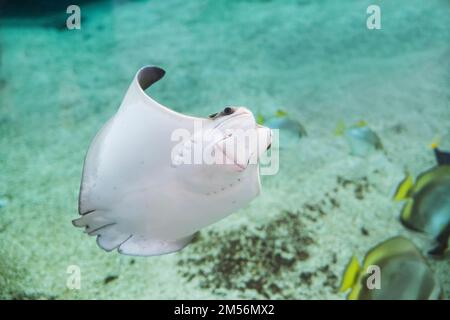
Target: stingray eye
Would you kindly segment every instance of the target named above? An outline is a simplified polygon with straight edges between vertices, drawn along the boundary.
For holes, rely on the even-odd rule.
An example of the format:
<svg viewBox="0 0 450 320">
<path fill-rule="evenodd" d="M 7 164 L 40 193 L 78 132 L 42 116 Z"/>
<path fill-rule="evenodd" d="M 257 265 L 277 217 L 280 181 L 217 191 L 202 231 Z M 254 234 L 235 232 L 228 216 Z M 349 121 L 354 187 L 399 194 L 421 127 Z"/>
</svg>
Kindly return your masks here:
<svg viewBox="0 0 450 320">
<path fill-rule="evenodd" d="M 226 107 L 223 111 L 223 114 L 226 115 L 231 115 L 234 111 L 234 109 L 230 107 Z"/>
<path fill-rule="evenodd" d="M 215 114 L 212 114 L 207 117 L 212 118 L 216 117 L 217 113 L 213 113 Z"/>
</svg>

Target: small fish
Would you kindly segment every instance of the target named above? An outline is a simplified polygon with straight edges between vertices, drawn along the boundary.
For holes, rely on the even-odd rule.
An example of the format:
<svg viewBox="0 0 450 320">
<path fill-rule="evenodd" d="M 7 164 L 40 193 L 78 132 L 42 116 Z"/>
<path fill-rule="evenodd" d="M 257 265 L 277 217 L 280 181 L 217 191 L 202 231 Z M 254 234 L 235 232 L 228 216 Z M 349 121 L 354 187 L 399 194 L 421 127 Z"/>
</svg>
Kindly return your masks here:
<svg viewBox="0 0 450 320">
<path fill-rule="evenodd" d="M 8 201 L 5 199 L 0 199 L 0 209 L 7 206 L 8 205 Z"/>
<path fill-rule="evenodd" d="M 351 289 L 351 291 L 347 297 L 350 300 L 428 300 L 442 299 L 443 295 L 439 284 L 433 273 L 429 268 L 424 258 L 412 242 L 403 237 L 399 236 L 388 239 L 373 248 L 367 253 L 361 266 L 357 258 L 353 256 L 350 261 L 345 271 L 341 285 L 340 291 L 345 292 Z M 373 266 L 379 267 L 379 287 L 370 287 L 368 284 L 369 277 L 376 274 L 369 272 Z"/>
<path fill-rule="evenodd" d="M 401 212 L 400 219 L 403 225 L 410 229 L 426 233 L 432 236 L 436 241 L 436 246 L 429 251 L 429 255 L 442 256 L 448 247 L 448 243 L 450 235 L 450 165 L 443 161 L 440 153 L 436 153 L 436 157 L 438 165 L 420 174 L 415 180 L 409 173 L 404 180 L 400 183 L 394 196 L 394 201 L 407 201 Z"/>
<path fill-rule="evenodd" d="M 345 123 L 341 121 L 338 124 L 335 131 L 335 136 L 344 136 L 350 148 L 352 155 L 364 157 L 368 155 L 374 151 L 383 149 L 383 146 L 381 140 L 377 134 L 371 129 L 365 121 L 360 121 L 346 129 Z"/>
<path fill-rule="evenodd" d="M 263 121 L 264 125 L 272 129 L 279 129 L 283 131 L 288 131 L 293 134 L 299 136 L 297 137 L 302 137 L 307 135 L 306 131 L 302 124 L 297 120 L 289 116 L 287 112 L 281 109 L 278 109 L 274 116 L 268 119 L 264 119 L 263 115 L 258 115 L 257 119 Z M 262 124 L 258 120 L 257 123 Z"/>
</svg>

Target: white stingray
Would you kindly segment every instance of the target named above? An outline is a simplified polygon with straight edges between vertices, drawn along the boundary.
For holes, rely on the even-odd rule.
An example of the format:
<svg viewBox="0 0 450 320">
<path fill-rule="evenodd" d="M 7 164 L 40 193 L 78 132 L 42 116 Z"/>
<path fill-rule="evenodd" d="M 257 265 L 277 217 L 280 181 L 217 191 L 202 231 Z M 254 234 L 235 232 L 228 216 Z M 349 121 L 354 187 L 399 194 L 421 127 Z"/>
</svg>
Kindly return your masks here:
<svg viewBox="0 0 450 320">
<path fill-rule="evenodd" d="M 178 251 L 188 244 L 198 230 L 227 216 L 245 205 L 260 193 L 259 165 L 257 160 L 271 144 L 271 130 L 257 125 L 251 112 L 243 107 L 228 107 L 221 112 L 206 118 L 191 117 L 173 111 L 150 98 L 144 90 L 164 76 L 164 70 L 149 65 L 139 70 L 131 84 L 117 113 L 103 127 L 92 142 L 85 159 L 79 199 L 79 212 L 82 217 L 73 221 L 76 227 L 85 227 L 87 234 L 97 236 L 98 246 L 109 251 L 117 248 L 120 253 L 134 255 L 157 255 Z M 246 144 L 244 152 L 224 146 L 235 134 L 225 132 L 229 129 L 252 129 L 257 133 L 258 148 L 253 144 Z M 223 154 L 227 163 L 215 163 L 187 164 L 180 160 L 199 145 L 213 154 Z M 193 133 L 191 138 L 173 142 L 173 133 L 180 129 Z M 193 130 L 200 124 L 202 131 Z M 255 163 L 249 160 L 256 157 Z M 245 160 L 238 161 L 239 156 Z"/>
</svg>

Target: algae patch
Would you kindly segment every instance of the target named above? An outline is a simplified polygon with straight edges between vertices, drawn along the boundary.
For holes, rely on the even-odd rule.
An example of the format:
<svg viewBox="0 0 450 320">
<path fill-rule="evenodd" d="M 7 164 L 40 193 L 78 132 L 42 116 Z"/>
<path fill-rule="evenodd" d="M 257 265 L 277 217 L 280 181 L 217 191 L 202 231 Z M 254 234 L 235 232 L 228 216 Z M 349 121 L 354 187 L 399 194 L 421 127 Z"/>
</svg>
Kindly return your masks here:
<svg viewBox="0 0 450 320">
<path fill-rule="evenodd" d="M 354 195 L 356 199 L 361 200 L 363 200 L 368 192 L 370 192 L 371 185 L 368 180 L 368 178 L 364 176 L 364 177 L 354 180 L 350 180 L 340 176 L 338 176 L 337 179 L 337 184 L 345 189 L 349 187 L 353 187 L 354 191 Z"/>
<path fill-rule="evenodd" d="M 222 233 L 213 230 L 199 236 L 193 245 L 189 248 L 178 262 L 180 273 L 188 281 L 197 280 L 201 288 L 211 290 L 216 294 L 220 294 L 224 290 L 235 290 L 242 293 L 242 297 L 254 296 L 267 298 L 276 296 L 287 298 L 293 298 L 292 290 L 286 290 L 289 286 L 294 292 L 296 287 L 301 285 L 297 266 L 310 257 L 309 247 L 314 244 L 314 240 L 309 234 L 298 213 L 283 211 L 281 215 L 264 225 L 251 228 L 247 226 L 237 229 Z"/>
</svg>

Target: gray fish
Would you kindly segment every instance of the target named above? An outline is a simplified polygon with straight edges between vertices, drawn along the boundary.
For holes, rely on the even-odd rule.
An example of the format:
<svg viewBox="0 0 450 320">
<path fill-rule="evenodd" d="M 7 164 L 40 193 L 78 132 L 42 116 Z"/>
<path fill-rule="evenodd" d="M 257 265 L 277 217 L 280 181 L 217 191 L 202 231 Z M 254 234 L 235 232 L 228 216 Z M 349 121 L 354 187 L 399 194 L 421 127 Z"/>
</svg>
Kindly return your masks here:
<svg viewBox="0 0 450 320">
<path fill-rule="evenodd" d="M 370 250 L 366 255 L 362 267 L 354 256 L 344 273 L 340 291 L 343 292 L 352 289 L 347 298 L 351 300 L 430 300 L 442 298 L 442 292 L 439 284 L 433 273 L 429 268 L 424 258 L 412 242 L 405 238 L 398 236 L 387 240 L 379 244 Z M 379 268 L 379 288 L 368 286 L 368 279 L 373 274 L 367 271 L 375 266 Z"/>
</svg>

